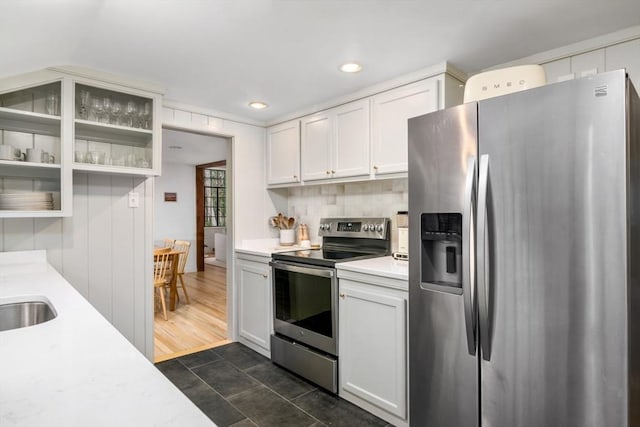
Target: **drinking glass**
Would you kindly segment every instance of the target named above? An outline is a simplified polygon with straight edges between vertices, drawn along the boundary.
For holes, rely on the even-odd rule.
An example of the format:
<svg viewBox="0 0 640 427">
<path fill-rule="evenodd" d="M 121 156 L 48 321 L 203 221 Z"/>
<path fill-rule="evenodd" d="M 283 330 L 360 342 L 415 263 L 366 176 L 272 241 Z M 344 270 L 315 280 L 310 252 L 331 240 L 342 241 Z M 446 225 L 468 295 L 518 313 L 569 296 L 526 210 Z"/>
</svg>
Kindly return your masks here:
<svg viewBox="0 0 640 427">
<path fill-rule="evenodd" d="M 135 117 L 137 114 L 137 106 L 135 102 L 130 100 L 127 104 L 125 111 L 125 114 L 127 118 L 127 126 L 132 127 L 134 127 L 136 121 Z"/>
<path fill-rule="evenodd" d="M 93 120 L 99 122 L 104 114 L 104 108 L 102 100 L 98 98 L 94 98 L 92 99 L 91 108 L 91 113 L 93 117 Z"/>
<path fill-rule="evenodd" d="M 113 104 L 109 96 L 105 96 L 103 99 L 104 117 L 103 123 L 110 123 L 111 121 Z"/>
<path fill-rule="evenodd" d="M 59 116 L 59 98 L 58 94 L 54 92 L 51 92 L 47 94 L 45 101 L 45 106 L 47 114 Z"/>
<path fill-rule="evenodd" d="M 152 114 L 151 107 L 151 103 L 149 102 L 145 102 L 142 109 L 141 110 L 143 111 L 142 116 L 142 122 L 141 127 L 145 129 L 151 129 L 151 118 Z"/>
<path fill-rule="evenodd" d="M 86 156 L 84 151 L 77 151 L 79 150 L 75 151 L 75 162 L 78 163 L 84 163 L 85 161 Z"/>
<path fill-rule="evenodd" d="M 81 119 L 88 120 L 90 102 L 91 96 L 89 91 L 85 90 L 80 90 L 79 97 L 79 105 L 78 114 Z"/>
<path fill-rule="evenodd" d="M 114 101 L 111 108 L 111 113 L 113 122 L 117 125 L 121 125 L 122 106 L 120 102 Z"/>
</svg>

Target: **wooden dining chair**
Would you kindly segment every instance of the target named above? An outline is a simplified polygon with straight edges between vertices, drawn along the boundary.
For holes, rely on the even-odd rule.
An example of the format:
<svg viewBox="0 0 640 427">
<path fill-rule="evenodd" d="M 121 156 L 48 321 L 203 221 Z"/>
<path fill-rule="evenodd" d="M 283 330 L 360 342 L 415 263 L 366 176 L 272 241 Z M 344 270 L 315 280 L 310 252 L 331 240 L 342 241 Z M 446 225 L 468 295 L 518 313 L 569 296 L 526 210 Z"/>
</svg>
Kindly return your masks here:
<svg viewBox="0 0 640 427">
<path fill-rule="evenodd" d="M 164 248 L 162 249 L 158 249 L 154 251 L 154 299 L 157 292 L 158 293 L 163 313 L 164 319 L 168 321 L 166 306 L 164 289 L 169 277 L 168 273 L 171 261 L 171 248 Z"/>
<path fill-rule="evenodd" d="M 190 302 L 189 298 L 183 278 L 184 271 L 188 257 L 190 248 L 191 242 L 187 241 L 175 240 L 173 248 L 174 250 L 183 252 L 179 256 L 177 271 L 177 278 L 184 293 L 187 304 L 191 303 Z"/>
<path fill-rule="evenodd" d="M 175 240 L 176 239 L 164 238 L 163 240 L 163 244 L 165 248 L 172 248 L 174 244 Z"/>
</svg>

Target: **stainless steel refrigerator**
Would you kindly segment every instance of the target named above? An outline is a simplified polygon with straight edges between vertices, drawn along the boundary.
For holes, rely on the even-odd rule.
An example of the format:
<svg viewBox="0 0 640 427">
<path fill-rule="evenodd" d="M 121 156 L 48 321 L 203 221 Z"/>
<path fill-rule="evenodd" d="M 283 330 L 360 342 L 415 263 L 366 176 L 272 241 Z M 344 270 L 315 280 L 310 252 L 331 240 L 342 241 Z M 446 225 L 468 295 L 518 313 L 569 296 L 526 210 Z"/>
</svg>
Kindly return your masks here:
<svg viewBox="0 0 640 427">
<path fill-rule="evenodd" d="M 442 110 L 409 120 L 409 228 L 410 234 L 409 341 L 410 422 L 412 426 L 445 427 L 640 426 L 640 180 L 639 99 L 623 70 L 554 84 Z"/>
</svg>

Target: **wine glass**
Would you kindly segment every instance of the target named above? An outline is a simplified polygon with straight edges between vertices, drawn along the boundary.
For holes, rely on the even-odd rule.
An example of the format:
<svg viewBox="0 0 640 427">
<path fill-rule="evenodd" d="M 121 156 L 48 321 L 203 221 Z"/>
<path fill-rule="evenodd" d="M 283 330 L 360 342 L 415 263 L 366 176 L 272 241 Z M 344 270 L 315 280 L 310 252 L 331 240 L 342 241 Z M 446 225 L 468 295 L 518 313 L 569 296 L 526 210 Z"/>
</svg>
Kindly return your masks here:
<svg viewBox="0 0 640 427">
<path fill-rule="evenodd" d="M 91 112 L 94 118 L 94 121 L 101 121 L 101 117 L 103 116 L 104 112 L 104 106 L 102 100 L 99 98 L 95 97 L 92 99 L 91 108 Z"/>
<path fill-rule="evenodd" d="M 145 102 L 142 109 L 143 111 L 142 117 L 143 117 L 142 127 L 145 129 L 151 129 L 151 117 L 152 113 L 151 108 L 151 103 L 149 102 Z"/>
<path fill-rule="evenodd" d="M 110 123 L 112 112 L 113 105 L 111 100 L 109 96 L 105 96 L 103 99 L 104 116 L 104 120 L 101 120 L 105 123 Z"/>
<path fill-rule="evenodd" d="M 130 100 L 127 104 L 125 111 L 125 115 L 127 116 L 127 126 L 132 127 L 134 126 L 135 118 L 135 117 L 137 113 L 137 106 L 135 102 Z"/>
<path fill-rule="evenodd" d="M 79 95 L 79 107 L 78 114 L 81 119 L 88 119 L 90 102 L 91 97 L 89 91 L 85 90 L 80 90 Z"/>
<path fill-rule="evenodd" d="M 111 112 L 111 116 L 112 114 L 114 124 L 119 125 L 121 125 L 121 116 L 123 111 L 122 110 L 122 106 L 119 101 L 115 101 L 112 103 Z"/>
</svg>

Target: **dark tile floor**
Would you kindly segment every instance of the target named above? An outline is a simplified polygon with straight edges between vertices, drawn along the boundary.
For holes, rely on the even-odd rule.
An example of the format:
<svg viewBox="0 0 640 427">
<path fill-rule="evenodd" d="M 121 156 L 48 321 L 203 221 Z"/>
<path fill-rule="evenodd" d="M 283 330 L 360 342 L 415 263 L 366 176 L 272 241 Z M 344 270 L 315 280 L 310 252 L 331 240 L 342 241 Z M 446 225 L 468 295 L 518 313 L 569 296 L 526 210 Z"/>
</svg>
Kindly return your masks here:
<svg viewBox="0 0 640 427">
<path fill-rule="evenodd" d="M 252 426 L 314 426 L 390 426 L 386 422 L 346 401 L 323 390 L 272 363 L 268 359 L 239 343 L 232 343 L 224 346 L 156 364 L 157 368 L 167 377 L 209 417 L 220 427 L 231 426 L 237 427 Z"/>
</svg>

